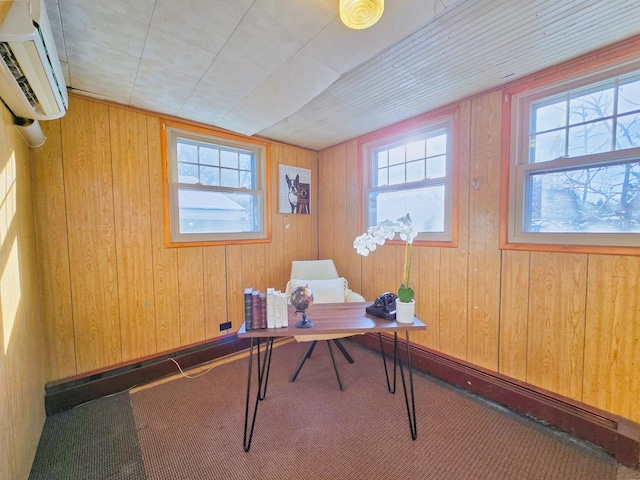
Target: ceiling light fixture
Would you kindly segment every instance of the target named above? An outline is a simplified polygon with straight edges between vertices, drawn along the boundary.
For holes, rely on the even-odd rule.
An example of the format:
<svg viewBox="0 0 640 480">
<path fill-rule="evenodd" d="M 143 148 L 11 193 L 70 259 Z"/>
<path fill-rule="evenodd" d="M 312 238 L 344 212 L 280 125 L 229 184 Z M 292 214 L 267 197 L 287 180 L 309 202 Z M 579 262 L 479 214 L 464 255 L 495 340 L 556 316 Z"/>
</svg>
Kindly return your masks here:
<svg viewBox="0 0 640 480">
<path fill-rule="evenodd" d="M 384 10 L 384 0 L 340 0 L 339 8 L 340 12 L 340 17 L 343 23 L 348 27 L 354 29 L 365 29 L 375 24 L 380 18 Z"/>
</svg>

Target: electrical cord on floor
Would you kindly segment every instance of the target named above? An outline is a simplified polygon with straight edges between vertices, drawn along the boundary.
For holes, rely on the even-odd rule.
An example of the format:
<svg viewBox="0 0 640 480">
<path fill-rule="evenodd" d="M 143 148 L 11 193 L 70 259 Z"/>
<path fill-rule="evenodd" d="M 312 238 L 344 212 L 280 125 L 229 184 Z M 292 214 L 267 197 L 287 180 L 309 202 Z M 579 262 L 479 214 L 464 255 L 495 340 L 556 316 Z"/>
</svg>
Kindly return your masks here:
<svg viewBox="0 0 640 480">
<path fill-rule="evenodd" d="M 196 375 L 190 375 L 184 372 L 178 362 L 173 358 L 168 358 L 174 363 L 175 363 L 179 370 L 181 375 L 186 378 L 193 379 L 197 378 L 210 372 L 216 366 L 215 364 L 208 368 L 207 370 Z"/>
</svg>

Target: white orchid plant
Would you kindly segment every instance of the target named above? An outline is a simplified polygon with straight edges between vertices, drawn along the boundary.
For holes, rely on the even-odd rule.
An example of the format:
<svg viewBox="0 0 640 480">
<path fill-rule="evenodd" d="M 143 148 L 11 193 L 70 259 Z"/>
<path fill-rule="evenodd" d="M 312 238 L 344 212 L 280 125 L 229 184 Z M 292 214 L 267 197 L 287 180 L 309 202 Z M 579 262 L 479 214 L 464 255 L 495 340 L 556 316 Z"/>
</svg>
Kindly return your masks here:
<svg viewBox="0 0 640 480">
<path fill-rule="evenodd" d="M 402 283 L 398 291 L 398 299 L 402 302 L 410 302 L 414 297 L 414 292 L 409 283 L 411 269 L 412 253 L 412 244 L 418 233 L 412 222 L 410 215 L 408 213 L 394 222 L 387 219 L 370 228 L 363 234 L 359 236 L 354 240 L 353 245 L 359 255 L 366 256 L 371 252 L 375 251 L 377 247 L 384 244 L 386 240 L 392 240 L 397 233 L 405 243 L 405 249 L 403 275 Z"/>
</svg>

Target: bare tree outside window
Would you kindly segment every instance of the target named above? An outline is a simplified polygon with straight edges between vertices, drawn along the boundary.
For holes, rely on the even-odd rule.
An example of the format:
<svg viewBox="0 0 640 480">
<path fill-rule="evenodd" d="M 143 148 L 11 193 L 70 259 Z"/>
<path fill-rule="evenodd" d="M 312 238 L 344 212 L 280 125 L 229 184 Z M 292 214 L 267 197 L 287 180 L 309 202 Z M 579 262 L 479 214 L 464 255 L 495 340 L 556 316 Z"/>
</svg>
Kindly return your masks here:
<svg viewBox="0 0 640 480">
<path fill-rule="evenodd" d="M 525 175 L 525 213 L 522 227 L 529 232 L 640 233 L 640 156 L 629 151 L 640 147 L 640 81 L 637 76 L 624 79 L 619 77 L 576 91 L 570 91 L 550 98 L 546 98 L 531 104 L 529 164 L 537 164 L 540 168 L 530 168 Z M 611 152 L 621 152 L 617 158 Z"/>
</svg>

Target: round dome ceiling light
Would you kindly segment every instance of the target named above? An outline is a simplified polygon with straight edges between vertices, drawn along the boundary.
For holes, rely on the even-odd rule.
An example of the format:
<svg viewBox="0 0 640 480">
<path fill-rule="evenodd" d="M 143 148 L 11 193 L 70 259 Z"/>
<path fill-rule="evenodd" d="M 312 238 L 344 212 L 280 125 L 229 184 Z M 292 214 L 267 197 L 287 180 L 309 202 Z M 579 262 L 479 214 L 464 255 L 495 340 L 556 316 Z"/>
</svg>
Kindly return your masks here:
<svg viewBox="0 0 640 480">
<path fill-rule="evenodd" d="M 384 9 L 384 0 L 340 0 L 339 8 L 340 12 L 340 17 L 343 23 L 348 27 L 354 29 L 365 29 L 375 24 L 382 16 Z"/>
</svg>

